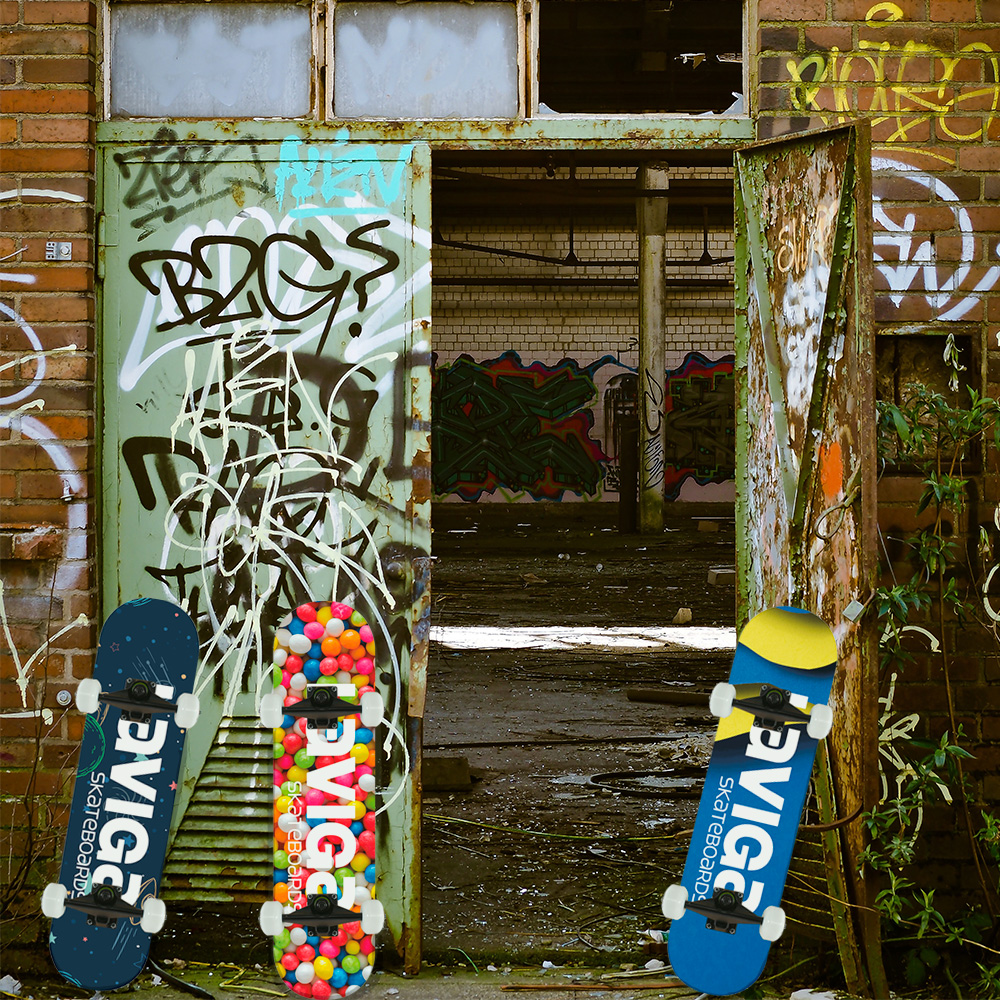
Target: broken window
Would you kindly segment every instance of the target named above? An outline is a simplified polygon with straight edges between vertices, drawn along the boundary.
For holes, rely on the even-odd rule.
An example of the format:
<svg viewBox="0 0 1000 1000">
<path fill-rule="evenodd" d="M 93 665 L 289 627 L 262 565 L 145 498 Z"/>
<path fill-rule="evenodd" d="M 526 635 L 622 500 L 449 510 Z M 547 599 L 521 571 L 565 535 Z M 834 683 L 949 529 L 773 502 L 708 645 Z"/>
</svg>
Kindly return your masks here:
<svg viewBox="0 0 1000 1000">
<path fill-rule="evenodd" d="M 716 0 L 710 4 L 700 0 L 541 0 L 539 13 L 538 74 L 539 112 L 544 113 L 625 114 L 656 113 L 742 113 L 743 73 L 742 65 L 743 7 L 741 0 Z"/>
</svg>

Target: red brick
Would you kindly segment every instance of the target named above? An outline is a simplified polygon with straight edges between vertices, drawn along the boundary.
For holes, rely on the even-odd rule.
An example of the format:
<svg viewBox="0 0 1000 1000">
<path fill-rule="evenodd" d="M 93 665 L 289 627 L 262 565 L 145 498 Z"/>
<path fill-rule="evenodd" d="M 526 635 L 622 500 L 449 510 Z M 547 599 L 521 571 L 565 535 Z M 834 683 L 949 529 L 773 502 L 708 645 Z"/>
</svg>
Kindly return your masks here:
<svg viewBox="0 0 1000 1000">
<path fill-rule="evenodd" d="M 884 143 L 903 142 L 927 142 L 931 137 L 931 128 L 930 121 L 922 116 L 905 113 L 904 114 L 872 122 L 871 134 L 872 142 Z"/>
<path fill-rule="evenodd" d="M 9 144 L 17 141 L 17 120 L 13 118 L 4 118 L 0 120 L 0 143 Z"/>
<path fill-rule="evenodd" d="M 904 173 L 879 173 L 874 175 L 872 181 L 873 192 L 882 202 L 929 202 L 931 198 L 931 192 L 929 188 L 916 182 Z"/>
<path fill-rule="evenodd" d="M 0 0 L 0 24 L 14 24 L 18 23 L 19 11 L 19 5 L 17 0 Z"/>
<path fill-rule="evenodd" d="M 91 90 L 80 88 L 60 88 L 58 89 L 25 89 L 5 91 L 0 99 L 0 108 L 9 113 L 40 114 L 58 113 L 63 114 L 91 114 L 95 112 L 96 106 L 95 98 Z"/>
<path fill-rule="evenodd" d="M 88 24 L 92 26 L 96 24 L 96 5 L 88 0 L 28 0 L 25 5 L 25 24 Z"/>
<path fill-rule="evenodd" d="M 799 32 L 798 27 L 787 25 L 767 26 L 760 29 L 759 36 L 759 45 L 760 51 L 782 51 L 795 52 L 798 48 Z"/>
<path fill-rule="evenodd" d="M 989 232 L 996 233 L 1000 232 L 1000 206 L 968 205 L 966 209 L 971 223 L 976 232 Z"/>
<path fill-rule="evenodd" d="M 848 24 L 840 25 L 826 24 L 828 25 L 810 25 L 804 29 L 804 45 L 805 51 L 829 51 L 835 48 L 842 52 L 849 52 L 852 48 L 852 26 Z"/>
<path fill-rule="evenodd" d="M 1000 23 L 1000 0 L 981 0 L 981 9 L 982 19 L 984 23 Z"/>
<path fill-rule="evenodd" d="M 995 174 L 1000 172 L 1000 147 L 977 145 L 969 145 L 959 150 L 959 164 L 963 170 L 978 171 L 988 171 Z"/>
<path fill-rule="evenodd" d="M 854 21 L 864 22 L 868 11 L 875 5 L 873 0 L 834 0 L 832 14 L 833 20 Z M 894 0 L 896 6 L 900 8 L 906 21 L 926 21 L 926 0 Z M 875 17 L 876 23 L 888 19 L 888 14 L 884 12 Z"/>
<path fill-rule="evenodd" d="M 85 147 L 58 148 L 60 149 L 23 147 L 4 151 L 4 170 L 14 173 L 35 172 L 89 172 L 92 168 L 92 151 Z"/>
<path fill-rule="evenodd" d="M 83 354 L 68 354 L 66 355 L 50 355 L 46 360 L 45 381 L 88 381 L 91 377 L 91 371 L 90 358 Z M 37 359 L 22 362 L 19 369 L 20 378 L 31 381 L 34 377 L 39 363 Z"/>
<path fill-rule="evenodd" d="M 22 75 L 25 82 L 30 83 L 94 83 L 96 74 L 94 61 L 84 57 L 74 58 L 49 58 L 40 57 L 23 60 Z"/>
<path fill-rule="evenodd" d="M 86 295 L 70 293 L 58 296 L 44 295 L 36 296 L 24 295 L 22 302 L 21 315 L 30 323 L 36 320 L 47 322 L 84 322 L 93 320 L 93 300 Z"/>
<path fill-rule="evenodd" d="M 976 0 L 930 0 L 930 21 L 935 23 L 946 22 L 974 22 L 976 18 Z"/>
<path fill-rule="evenodd" d="M 44 192 L 52 191 L 52 194 L 37 194 L 23 195 L 21 201 L 27 205 L 36 205 L 48 202 L 67 204 L 67 199 L 59 196 L 63 194 L 75 195 L 85 202 L 94 202 L 94 184 L 92 178 L 85 176 L 63 176 L 56 178 L 45 175 L 22 175 L 21 180 L 24 189 L 31 189 Z"/>
<path fill-rule="evenodd" d="M 92 36 L 88 31 L 72 30 L 45 31 L 41 30 L 8 31 L 4 36 L 4 48 L 6 56 L 29 55 L 79 55 L 88 53 L 91 49 Z"/>
<path fill-rule="evenodd" d="M 907 294 L 903 296 L 898 306 L 886 294 L 875 294 L 875 318 L 880 321 L 891 321 L 902 322 L 906 321 L 929 322 L 934 318 L 931 308 L 923 295 L 915 294 Z"/>
<path fill-rule="evenodd" d="M 758 18 L 760 22 L 773 20 L 780 21 L 826 20 L 826 0 L 758 0 Z"/>
<path fill-rule="evenodd" d="M 954 29 L 942 27 L 934 27 L 924 24 L 916 25 L 904 22 L 889 23 L 880 21 L 867 23 L 859 31 L 859 39 L 878 46 L 888 43 L 886 51 L 890 53 L 903 52 L 907 49 L 907 45 L 916 42 L 922 45 L 950 53 L 954 48 Z"/>
<path fill-rule="evenodd" d="M 3 212 L 5 229 L 11 232 L 31 232 L 64 233 L 89 231 L 92 224 L 93 213 L 89 207 L 82 205 L 34 205 L 23 204 L 10 207 Z"/>
<path fill-rule="evenodd" d="M 50 142 L 61 143 L 65 142 L 86 143 L 91 139 L 92 124 L 89 120 L 81 118 L 47 118 L 37 119 L 25 119 L 22 124 L 22 138 L 24 142 Z"/>
<path fill-rule="evenodd" d="M 8 272 L 33 274 L 35 281 L 30 286 L 31 292 L 57 291 L 87 291 L 93 288 L 93 269 L 85 267 L 71 267 L 63 265 L 49 265 L 36 268 L 29 267 L 7 268 Z M 24 289 L 23 283 L 20 288 Z"/>
</svg>

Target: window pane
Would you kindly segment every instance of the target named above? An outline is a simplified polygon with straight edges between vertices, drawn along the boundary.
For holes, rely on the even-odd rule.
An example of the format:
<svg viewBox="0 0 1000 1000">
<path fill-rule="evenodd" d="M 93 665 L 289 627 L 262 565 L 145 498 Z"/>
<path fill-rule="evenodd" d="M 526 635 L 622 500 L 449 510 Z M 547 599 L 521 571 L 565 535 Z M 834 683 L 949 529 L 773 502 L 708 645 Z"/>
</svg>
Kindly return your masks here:
<svg viewBox="0 0 1000 1000">
<path fill-rule="evenodd" d="M 310 114 L 311 34 L 309 8 L 273 3 L 173 4 L 144 4 L 115 5 L 111 12 L 111 114 L 116 117 L 296 117 Z"/>
<path fill-rule="evenodd" d="M 475 118 L 490 117 L 511 118 L 517 115 L 517 17 L 513 3 L 412 2 L 402 6 L 392 3 L 339 1 L 336 6 L 334 45 L 334 115 L 338 117 Z"/>
</svg>

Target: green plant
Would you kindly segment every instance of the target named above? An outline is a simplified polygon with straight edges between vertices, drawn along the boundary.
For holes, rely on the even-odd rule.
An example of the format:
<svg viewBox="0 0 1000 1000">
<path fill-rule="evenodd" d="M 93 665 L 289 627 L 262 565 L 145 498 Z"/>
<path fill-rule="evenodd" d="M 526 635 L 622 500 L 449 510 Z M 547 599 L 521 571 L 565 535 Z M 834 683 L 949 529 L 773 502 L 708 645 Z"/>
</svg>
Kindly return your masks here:
<svg viewBox="0 0 1000 1000">
<path fill-rule="evenodd" d="M 878 907 L 889 922 L 916 932 L 893 940 L 911 944 L 906 956 L 906 977 L 914 985 L 939 971 L 961 995 L 951 973 L 949 945 L 975 946 L 988 961 L 1000 953 L 985 941 L 996 941 L 1000 856 L 1000 820 L 981 809 L 981 826 L 972 820 L 973 795 L 962 764 L 974 756 L 962 745 L 966 737 L 957 721 L 951 675 L 952 633 L 945 624 L 984 629 L 996 640 L 1000 619 L 989 603 L 988 586 L 999 567 L 990 558 L 991 540 L 984 528 L 970 534 L 967 523 L 969 506 L 976 496 L 973 474 L 991 445 L 1000 450 L 1000 403 L 967 387 L 967 406 L 955 395 L 961 366 L 953 338 L 948 337 L 943 358 L 951 370 L 949 396 L 919 384 L 912 385 L 901 403 L 879 402 L 879 459 L 920 476 L 922 489 L 915 511 L 928 521 L 905 538 L 913 569 L 909 577 L 878 589 L 875 602 L 881 624 L 880 671 L 883 687 L 880 753 L 891 765 L 896 787 L 892 794 L 884 769 L 882 802 L 864 817 L 871 840 L 862 857 L 866 866 L 888 877 L 888 884 L 876 897 Z M 959 915 L 946 917 L 937 909 L 933 890 L 922 889 L 901 872 L 915 861 L 925 805 L 941 800 L 958 804 L 981 891 L 980 904 Z M 914 662 L 913 639 L 925 644 L 940 662 L 947 702 L 948 729 L 937 741 L 912 737 L 920 720 L 916 712 L 902 718 L 891 711 L 896 679 Z M 977 963 L 981 976 L 976 988 L 994 994 L 1000 967 Z M 1000 530 L 1000 508 L 995 517 Z"/>
</svg>

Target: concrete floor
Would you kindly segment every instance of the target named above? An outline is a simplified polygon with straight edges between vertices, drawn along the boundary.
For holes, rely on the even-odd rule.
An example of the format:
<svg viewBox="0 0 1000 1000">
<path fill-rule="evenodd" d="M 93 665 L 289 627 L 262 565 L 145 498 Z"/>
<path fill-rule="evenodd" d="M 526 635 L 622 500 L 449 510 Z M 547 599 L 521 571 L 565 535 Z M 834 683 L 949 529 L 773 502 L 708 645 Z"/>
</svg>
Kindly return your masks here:
<svg viewBox="0 0 1000 1000">
<path fill-rule="evenodd" d="M 733 626 L 735 588 L 707 584 L 709 567 L 733 563 L 735 543 L 730 509 L 686 509 L 670 517 L 665 534 L 653 538 L 619 534 L 613 505 L 555 505 L 539 508 L 462 505 L 435 508 L 432 645 L 425 724 L 425 767 L 439 757 L 467 757 L 473 778 L 471 791 L 426 793 L 424 804 L 425 951 L 434 958 L 456 948 L 475 956 L 554 962 L 641 957 L 645 930 L 664 927 L 658 899 L 681 869 L 711 739 L 708 692 L 728 672 L 731 650 L 688 647 L 686 638 Z M 680 607 L 692 609 L 691 625 L 676 629 L 673 643 L 614 636 L 589 646 L 578 646 L 588 629 L 667 627 Z M 594 775 L 658 771 L 647 779 L 644 797 L 595 786 Z M 630 688 L 652 688 L 695 696 L 693 705 L 629 702 Z M 462 648 L 463 628 L 494 626 L 493 649 Z M 554 644 L 524 631 L 538 626 L 560 626 L 565 631 Z M 733 644 L 724 633 L 714 632 L 715 645 Z"/>
</svg>

